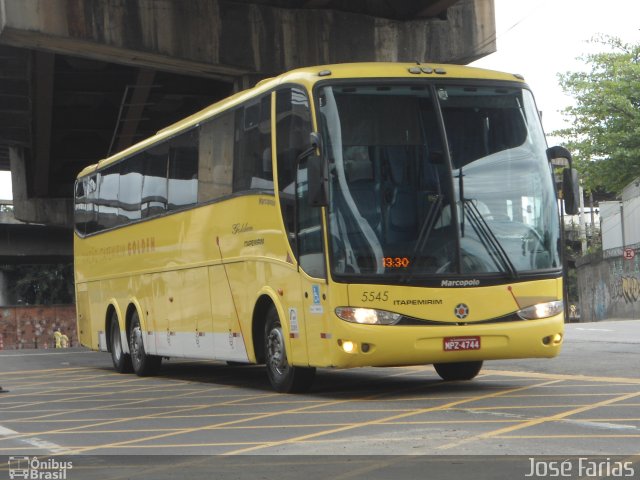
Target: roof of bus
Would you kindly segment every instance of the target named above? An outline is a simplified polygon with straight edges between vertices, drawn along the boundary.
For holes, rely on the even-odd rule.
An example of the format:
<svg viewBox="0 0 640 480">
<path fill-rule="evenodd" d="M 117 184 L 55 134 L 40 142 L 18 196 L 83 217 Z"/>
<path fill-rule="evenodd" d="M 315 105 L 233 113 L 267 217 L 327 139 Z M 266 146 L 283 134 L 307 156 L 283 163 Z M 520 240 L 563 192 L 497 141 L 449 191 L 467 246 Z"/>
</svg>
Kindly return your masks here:
<svg viewBox="0 0 640 480">
<path fill-rule="evenodd" d="M 237 93 L 213 104 L 161 130 L 154 135 L 117 153 L 83 169 L 77 176 L 81 177 L 87 175 L 101 167 L 111 164 L 161 140 L 172 136 L 182 130 L 195 125 L 208 118 L 255 96 L 273 89 L 281 84 L 296 83 L 311 87 L 317 82 L 330 79 L 369 78 L 437 78 L 476 79 L 524 82 L 524 78 L 520 75 L 451 64 L 415 63 L 371 62 L 367 63 L 349 63 L 317 66 L 295 69 L 275 77 L 263 80 L 254 87 Z"/>
</svg>

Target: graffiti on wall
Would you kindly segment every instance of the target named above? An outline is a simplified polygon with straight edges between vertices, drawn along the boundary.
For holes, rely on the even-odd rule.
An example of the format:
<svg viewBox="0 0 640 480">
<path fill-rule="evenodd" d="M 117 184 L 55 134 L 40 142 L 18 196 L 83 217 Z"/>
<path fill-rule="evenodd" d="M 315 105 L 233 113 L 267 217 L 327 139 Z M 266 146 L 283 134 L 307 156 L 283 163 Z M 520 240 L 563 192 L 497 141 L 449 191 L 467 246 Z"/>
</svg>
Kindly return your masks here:
<svg viewBox="0 0 640 480">
<path fill-rule="evenodd" d="M 617 259 L 612 265 L 612 271 L 613 285 L 610 286 L 610 292 L 612 300 L 622 300 L 627 304 L 640 301 L 640 274 L 637 261 L 629 265 L 628 260 Z"/>
<path fill-rule="evenodd" d="M 631 303 L 636 302 L 640 300 L 640 278 L 636 277 L 619 277 L 618 287 L 619 293 L 617 291 L 617 298 L 623 298 L 625 303 Z"/>
<path fill-rule="evenodd" d="M 640 311 L 640 255 L 636 255 L 634 259 L 625 259 L 621 257 L 607 258 L 593 258 L 578 267 L 578 290 L 581 312 L 581 321 L 597 321 L 609 318 L 620 318 L 637 319 Z"/>
</svg>

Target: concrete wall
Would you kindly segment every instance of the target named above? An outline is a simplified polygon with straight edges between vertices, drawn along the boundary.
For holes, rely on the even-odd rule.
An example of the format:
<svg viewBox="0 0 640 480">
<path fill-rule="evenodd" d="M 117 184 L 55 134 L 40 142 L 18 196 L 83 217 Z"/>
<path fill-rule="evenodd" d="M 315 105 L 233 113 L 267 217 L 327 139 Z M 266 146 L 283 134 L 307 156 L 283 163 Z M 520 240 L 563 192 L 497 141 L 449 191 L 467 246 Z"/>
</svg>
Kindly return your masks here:
<svg viewBox="0 0 640 480">
<path fill-rule="evenodd" d="M 623 258 L 618 251 L 616 255 L 605 252 L 604 256 L 600 254 L 581 258 L 577 263 L 579 301 L 581 312 L 581 321 L 596 321 L 615 318 L 630 319 L 640 319 L 640 243 L 630 247 L 635 249 L 636 254 L 634 258 L 630 260 Z"/>
<path fill-rule="evenodd" d="M 4 349 L 43 348 L 54 348 L 53 333 L 56 327 L 60 327 L 63 332 L 69 337 L 71 346 L 78 346 L 76 327 L 76 311 L 74 305 L 55 305 L 53 306 L 39 306 L 35 307 L 23 306 L 0 307 L 0 346 Z"/>
</svg>

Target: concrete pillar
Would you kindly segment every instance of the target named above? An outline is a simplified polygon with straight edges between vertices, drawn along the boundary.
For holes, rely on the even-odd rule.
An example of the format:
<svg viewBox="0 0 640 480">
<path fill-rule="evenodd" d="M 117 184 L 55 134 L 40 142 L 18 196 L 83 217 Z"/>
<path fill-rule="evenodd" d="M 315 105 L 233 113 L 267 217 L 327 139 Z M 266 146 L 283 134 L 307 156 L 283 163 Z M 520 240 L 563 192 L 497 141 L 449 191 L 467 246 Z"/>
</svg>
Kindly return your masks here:
<svg viewBox="0 0 640 480">
<path fill-rule="evenodd" d="M 6 273 L 0 269 L 0 307 L 13 304 L 12 296 L 8 290 L 8 282 Z"/>
<path fill-rule="evenodd" d="M 27 160 L 25 150 L 20 147 L 10 147 L 9 151 L 12 179 L 14 214 L 15 218 L 26 222 L 69 227 L 73 226 L 73 198 L 35 198 L 29 197 L 29 191 L 27 179 Z"/>
</svg>

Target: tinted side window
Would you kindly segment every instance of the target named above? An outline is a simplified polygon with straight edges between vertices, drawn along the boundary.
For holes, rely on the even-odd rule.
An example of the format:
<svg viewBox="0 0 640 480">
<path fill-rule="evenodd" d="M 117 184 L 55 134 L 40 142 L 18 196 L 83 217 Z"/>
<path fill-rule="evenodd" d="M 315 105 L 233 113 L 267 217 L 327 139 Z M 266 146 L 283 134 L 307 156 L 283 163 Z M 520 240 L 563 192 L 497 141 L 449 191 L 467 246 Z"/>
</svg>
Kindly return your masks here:
<svg viewBox="0 0 640 480">
<path fill-rule="evenodd" d="M 86 204 L 85 213 L 86 217 L 85 230 L 86 235 L 98 231 L 97 212 L 98 190 L 98 175 L 95 174 L 82 180 L 84 187 L 84 193 L 86 197 Z"/>
<path fill-rule="evenodd" d="M 308 148 L 310 135 L 312 128 L 308 97 L 302 88 L 291 88 L 277 92 L 276 101 L 277 124 L 276 129 L 278 176 L 278 186 L 282 213 L 289 240 L 303 270 L 311 276 L 320 278 L 326 276 L 322 240 L 321 209 L 310 207 L 308 200 L 307 166 L 305 157 L 296 165 L 298 156 Z"/>
<path fill-rule="evenodd" d="M 288 88 L 276 92 L 276 134 L 278 177 L 278 184 L 281 208 L 288 237 L 293 251 L 297 251 L 294 244 L 295 232 L 295 199 L 296 157 L 308 146 L 311 129 L 309 102 L 305 92 L 300 88 Z"/>
<path fill-rule="evenodd" d="M 164 143 L 154 147 L 143 153 L 144 171 L 141 200 L 141 217 L 145 218 L 164 213 L 167 209 L 168 200 L 167 193 L 167 176 L 168 154 L 168 145 Z"/>
<path fill-rule="evenodd" d="M 118 192 L 119 194 L 120 163 L 107 168 L 98 174 L 98 194 L 97 207 L 98 221 L 97 230 L 101 230 L 111 228 L 120 224 L 118 217 Z"/>
<path fill-rule="evenodd" d="M 169 210 L 179 209 L 197 203 L 198 178 L 198 130 L 192 130 L 174 138 L 169 141 L 168 197 L 168 204 Z"/>
<path fill-rule="evenodd" d="M 88 205 L 85 191 L 86 179 L 80 179 L 75 182 L 74 205 L 74 222 L 76 231 L 83 236 L 86 232 L 85 231 L 86 224 L 88 220 L 88 214 L 87 209 Z"/>
<path fill-rule="evenodd" d="M 141 218 L 141 195 L 143 179 L 143 171 L 144 163 L 142 153 L 132 157 L 120 164 L 119 188 L 118 197 L 118 205 L 119 209 L 118 214 L 120 223 L 125 224 Z"/>
<path fill-rule="evenodd" d="M 270 96 L 264 96 L 263 98 L 236 111 L 236 133 L 233 181 L 233 192 L 255 189 L 260 190 L 273 190 L 273 176 L 271 160 L 271 133 Z"/>
<path fill-rule="evenodd" d="M 207 202 L 232 193 L 232 175 L 233 175 L 235 112 L 231 110 L 200 126 L 199 131 L 199 160 L 198 183 L 198 202 Z"/>
</svg>

